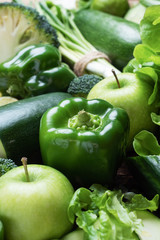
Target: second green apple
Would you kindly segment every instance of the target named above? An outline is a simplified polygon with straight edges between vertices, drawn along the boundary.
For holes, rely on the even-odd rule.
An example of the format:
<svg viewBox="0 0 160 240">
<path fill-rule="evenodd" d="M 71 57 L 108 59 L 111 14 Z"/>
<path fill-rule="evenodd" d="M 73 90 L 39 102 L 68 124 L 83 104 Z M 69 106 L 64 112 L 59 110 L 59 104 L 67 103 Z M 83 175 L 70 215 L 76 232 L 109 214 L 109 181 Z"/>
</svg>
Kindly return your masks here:
<svg viewBox="0 0 160 240">
<path fill-rule="evenodd" d="M 94 99 L 96 98 L 103 99 L 111 103 L 113 106 L 120 107 L 126 110 L 129 116 L 130 120 L 130 133 L 128 143 L 130 145 L 132 144 L 134 136 L 139 132 L 144 129 L 153 132 L 155 129 L 155 125 L 151 119 L 151 112 L 157 112 L 155 105 L 148 105 L 148 100 L 153 91 L 153 86 L 144 81 L 140 80 L 134 73 L 122 73 L 117 76 L 120 86 L 118 86 L 117 82 L 113 74 L 113 77 L 109 77 L 101 81 L 94 86 L 89 93 L 87 99 Z"/>
<path fill-rule="evenodd" d="M 123 17 L 128 10 L 129 9 L 129 5 L 127 0 L 92 0 L 91 3 L 91 9 L 94 9 L 108 13 L 116 16 Z"/>
</svg>

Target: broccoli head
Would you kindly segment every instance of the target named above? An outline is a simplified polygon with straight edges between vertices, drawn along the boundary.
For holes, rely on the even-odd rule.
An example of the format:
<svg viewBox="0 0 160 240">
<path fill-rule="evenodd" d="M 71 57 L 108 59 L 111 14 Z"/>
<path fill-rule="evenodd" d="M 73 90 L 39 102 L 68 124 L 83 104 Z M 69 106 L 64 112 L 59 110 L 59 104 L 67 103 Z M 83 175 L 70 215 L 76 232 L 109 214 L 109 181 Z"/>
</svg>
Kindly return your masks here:
<svg viewBox="0 0 160 240">
<path fill-rule="evenodd" d="M 49 24 L 45 16 L 41 16 L 36 10 L 30 7 L 25 6 L 18 3 L 11 2 L 11 3 L 5 2 L 0 4 L 0 63 L 3 62 L 12 57 L 18 52 L 25 47 L 29 45 L 41 43 L 45 43 L 53 45 L 59 48 L 59 42 L 57 36 L 56 30 Z"/>
<path fill-rule="evenodd" d="M 84 74 L 83 76 L 77 77 L 76 77 L 71 81 L 67 91 L 69 93 L 73 96 L 76 97 L 82 97 L 86 98 L 89 92 L 93 87 L 95 84 L 102 80 L 102 77 L 92 74 Z"/>
<path fill-rule="evenodd" d="M 0 158 L 0 176 L 4 175 L 5 173 L 14 168 L 18 166 L 14 163 L 14 161 L 10 159 Z"/>
</svg>

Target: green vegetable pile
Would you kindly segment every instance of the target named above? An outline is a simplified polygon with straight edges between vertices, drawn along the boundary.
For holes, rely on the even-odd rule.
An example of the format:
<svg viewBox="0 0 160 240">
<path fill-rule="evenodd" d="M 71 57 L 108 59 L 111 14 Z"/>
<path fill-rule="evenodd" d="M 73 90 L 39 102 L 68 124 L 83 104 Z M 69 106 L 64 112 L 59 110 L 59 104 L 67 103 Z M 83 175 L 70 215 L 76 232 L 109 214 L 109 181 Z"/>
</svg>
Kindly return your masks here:
<svg viewBox="0 0 160 240">
<path fill-rule="evenodd" d="M 0 96 L 17 100 L 7 102 L 0 107 L 0 240 L 149 240 L 160 240 L 160 206 L 159 202 L 160 188 L 160 60 L 160 4 L 158 0 L 141 0 L 132 6 L 130 1 L 124 0 L 75 0 L 74 8 L 70 9 L 63 7 L 61 3 L 55 0 L 42 0 L 30 3 L 20 0 L 15 0 L 8 2 L 0 3 Z"/>
<path fill-rule="evenodd" d="M 87 240 L 96 239 L 106 240 L 113 239 L 139 239 L 142 233 L 143 225 L 142 221 L 137 216 L 136 212 L 142 213 L 142 215 L 145 210 L 149 210 L 153 211 L 157 209 L 158 194 L 150 201 L 145 198 L 140 194 L 128 193 L 122 194 L 121 190 L 110 191 L 99 185 L 92 185 L 90 190 L 83 188 L 79 188 L 75 193 L 70 203 L 69 208 L 69 218 L 73 223 L 76 217 L 76 222 L 79 227 L 84 230 L 84 239 L 89 239 Z"/>
</svg>

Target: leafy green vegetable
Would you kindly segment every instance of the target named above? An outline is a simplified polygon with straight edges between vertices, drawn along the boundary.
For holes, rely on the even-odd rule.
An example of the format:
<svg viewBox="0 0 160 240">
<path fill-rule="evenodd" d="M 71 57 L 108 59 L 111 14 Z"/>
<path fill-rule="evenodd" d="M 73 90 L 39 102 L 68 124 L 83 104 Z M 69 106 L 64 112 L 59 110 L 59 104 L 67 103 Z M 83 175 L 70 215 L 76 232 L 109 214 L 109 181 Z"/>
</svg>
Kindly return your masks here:
<svg viewBox="0 0 160 240">
<path fill-rule="evenodd" d="M 143 227 L 141 219 L 137 219 L 136 210 L 142 211 L 147 209 L 151 211 L 157 210 L 159 197 L 157 194 L 152 200 L 148 200 L 140 194 L 128 193 L 123 194 L 121 190 L 116 190 L 112 191 L 105 188 L 100 185 L 92 185 L 90 189 L 82 188 L 77 189 L 72 199 L 68 210 L 69 218 L 72 223 L 76 220 L 77 225 L 84 230 L 84 239 L 91 240 L 129 240 L 127 239 L 134 240 L 139 239 Z"/>
<path fill-rule="evenodd" d="M 140 132 L 134 137 L 133 146 L 133 147 L 136 153 L 140 156 L 158 155 L 160 155 L 160 146 L 158 141 L 155 135 L 150 132 L 145 130 L 144 130 Z M 155 113 L 151 113 L 151 117 L 153 122 L 157 125 L 160 126 L 160 115 L 159 115 Z"/>
<path fill-rule="evenodd" d="M 124 193 L 124 198 L 128 200 L 128 202 L 125 202 L 126 205 L 130 211 L 140 211 L 147 210 L 145 209 L 152 211 L 150 212 L 155 211 L 157 210 L 157 207 L 159 203 L 159 198 L 158 194 L 154 196 L 155 197 L 151 200 L 149 200 L 141 195 L 142 194 L 136 194 L 132 192 L 126 192 L 128 193 Z"/>
<path fill-rule="evenodd" d="M 155 5 L 157 6 L 151 6 L 147 8 L 143 18 L 140 24 L 140 33 L 142 41 L 142 44 L 137 45 L 134 50 L 133 54 L 135 58 L 131 60 L 123 70 L 125 72 L 133 72 L 137 74 L 141 79 L 149 82 L 154 85 L 153 86 L 153 92 L 149 99 L 148 103 L 151 104 L 156 101 L 158 108 L 160 105 L 160 96 L 159 92 L 160 88 L 160 53 L 159 55 L 160 49 L 160 5 L 156 4 L 160 1 L 153 0 L 153 1 L 148 0 L 144 0 L 140 2 L 142 3 L 145 2 L 151 5 Z"/>
<path fill-rule="evenodd" d="M 160 146 L 156 138 L 152 133 L 145 130 L 143 130 L 134 137 L 133 146 L 136 153 L 140 156 L 156 155 L 160 155 Z"/>
<path fill-rule="evenodd" d="M 149 47 L 148 46 L 143 44 L 140 44 L 135 47 L 134 52 L 133 54 L 135 58 L 130 61 L 124 69 L 123 71 L 126 72 L 134 72 L 142 81 L 146 81 L 152 85 L 153 85 L 153 91 L 149 99 L 148 100 L 148 104 L 151 104 L 156 101 L 158 103 L 160 100 L 159 92 L 159 88 L 160 82 L 159 83 L 160 73 L 160 56 Z"/>
<path fill-rule="evenodd" d="M 151 113 L 151 117 L 153 122 L 159 126 L 160 126 L 160 115 L 158 115 L 155 113 Z"/>
<path fill-rule="evenodd" d="M 140 33 L 143 44 L 145 44 L 147 45 L 156 52 L 159 52 L 160 50 L 160 5 L 156 5 L 158 6 L 152 6 L 147 8 L 143 18 L 140 24 Z"/>
<path fill-rule="evenodd" d="M 142 156 L 152 156 L 150 155 L 156 156 L 160 156 L 160 146 L 158 141 L 155 135 L 150 132 L 145 130 L 144 130 L 140 132 L 134 137 L 133 146 L 134 149 L 137 154 L 137 155 Z M 151 117 L 153 122 L 157 125 L 160 126 L 160 115 L 159 115 L 155 113 L 151 113 Z"/>
<path fill-rule="evenodd" d="M 151 95 L 148 100 L 148 104 L 152 104 L 152 103 L 156 102 L 157 107 L 160 107 L 160 93 L 159 95 L 160 89 L 160 53 L 159 55 L 160 47 L 160 32 L 159 34 L 160 26 L 160 6 L 151 6 L 153 7 L 148 7 L 142 20 L 140 24 L 140 32 L 142 40 L 142 44 L 136 46 L 133 53 L 134 57 L 127 65 L 123 70 L 125 72 L 134 72 L 142 81 L 146 81 L 152 85 L 153 85 L 153 91 Z M 147 131 L 142 131 L 136 135 L 133 142 L 133 146 L 136 153 L 140 156 L 156 155 L 160 155 L 160 146 L 155 136 L 151 133 Z M 160 125 L 160 116 L 153 112 L 151 115 L 152 120 L 155 124 Z"/>
<path fill-rule="evenodd" d="M 61 6 L 55 5 L 50 2 L 48 5 L 46 1 L 40 1 L 38 7 L 37 5 L 37 10 L 43 15 L 47 17 L 48 22 L 52 25 L 54 29 L 56 29 L 58 35 L 58 39 L 60 43 L 60 45 L 59 49 L 62 55 L 65 59 L 67 61 L 71 64 L 73 65 L 78 62 L 87 54 L 87 56 L 91 52 L 97 52 L 97 50 L 84 38 L 76 25 L 74 21 L 74 14 L 70 11 L 65 9 Z M 114 69 L 117 73 L 121 72 L 118 70 L 105 59 L 104 58 L 100 58 L 92 61 L 86 65 L 86 70 L 90 72 L 91 73 L 99 75 L 103 77 L 106 77 L 112 75 L 112 69 Z"/>
</svg>

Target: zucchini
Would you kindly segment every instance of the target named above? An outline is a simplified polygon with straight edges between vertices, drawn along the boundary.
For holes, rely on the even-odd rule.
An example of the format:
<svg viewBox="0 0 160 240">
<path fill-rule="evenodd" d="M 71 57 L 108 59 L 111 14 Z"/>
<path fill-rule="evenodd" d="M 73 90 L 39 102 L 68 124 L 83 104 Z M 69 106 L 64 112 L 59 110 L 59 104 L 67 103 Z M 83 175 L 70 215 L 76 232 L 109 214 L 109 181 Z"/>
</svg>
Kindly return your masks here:
<svg viewBox="0 0 160 240">
<path fill-rule="evenodd" d="M 119 69 L 122 70 L 125 65 L 133 58 L 133 52 L 134 48 L 137 44 L 141 43 L 141 40 L 139 30 L 139 25 L 135 23 L 128 21 L 123 18 L 104 13 L 97 10 L 84 9 L 75 13 L 74 19 L 76 24 L 81 32 L 88 41 L 97 49 L 107 54 L 111 60 L 113 65 Z"/>
<path fill-rule="evenodd" d="M 142 220 L 143 226 L 144 226 L 140 235 L 140 240 L 159 240 L 160 238 L 160 218 L 159 218 L 150 212 L 148 211 L 136 211 L 137 217 Z"/>
<path fill-rule="evenodd" d="M 30 98 L 17 101 L 0 107 L 0 157 L 5 158 L 9 158 L 13 160 L 17 165 L 21 165 L 21 158 L 25 156 L 29 159 L 29 163 L 33 163 L 42 162 L 40 151 L 39 142 L 39 126 L 41 117 L 46 110 L 52 107 L 57 105 L 60 101 L 66 98 L 71 97 L 71 95 L 67 93 L 57 92 L 49 93 Z"/>
<path fill-rule="evenodd" d="M 139 186 L 144 193 L 145 194 L 150 197 L 152 197 L 156 194 L 160 194 L 160 156 L 158 155 L 151 155 L 147 156 L 143 156 L 131 157 L 127 158 L 126 162 L 132 174 L 137 182 L 141 182 Z"/>
</svg>

